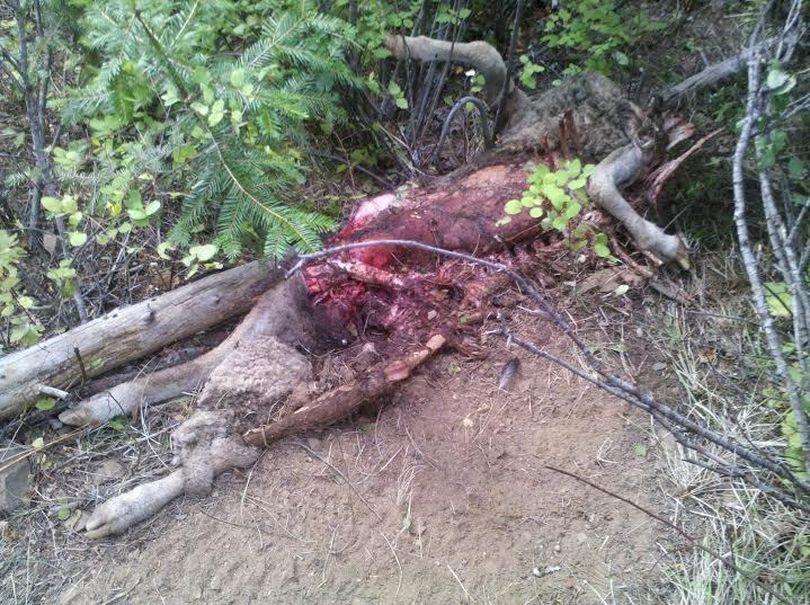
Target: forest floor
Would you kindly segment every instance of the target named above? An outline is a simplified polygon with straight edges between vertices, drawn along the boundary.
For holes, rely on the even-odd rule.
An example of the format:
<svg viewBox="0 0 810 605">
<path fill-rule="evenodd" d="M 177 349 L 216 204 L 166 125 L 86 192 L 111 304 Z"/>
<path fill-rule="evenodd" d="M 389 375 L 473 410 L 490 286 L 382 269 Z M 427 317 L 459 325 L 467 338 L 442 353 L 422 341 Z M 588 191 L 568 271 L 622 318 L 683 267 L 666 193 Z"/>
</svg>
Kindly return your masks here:
<svg viewBox="0 0 810 605">
<path fill-rule="evenodd" d="M 665 508 L 653 451 L 657 445 L 645 416 L 547 362 L 516 354 L 522 361 L 519 377 L 511 393 L 497 389 L 499 369 L 513 354 L 502 341 L 489 340 L 482 360 L 447 353 L 428 364 L 375 413 L 323 432 L 288 439 L 269 449 L 253 469 L 220 477 L 213 495 L 200 501 L 182 499 L 168 506 L 154 519 L 117 538 L 92 543 L 57 522 L 43 523 L 28 515 L 28 525 L 18 528 L 15 571 L 3 584 L 4 602 L 125 603 L 292 603 L 536 603 L 544 604 L 661 603 L 666 587 L 664 559 L 674 540 L 653 518 L 623 502 L 545 467 L 552 466 L 575 473 L 656 513 Z M 156 437 L 95 458 L 67 445 L 55 457 L 72 461 L 73 478 L 59 487 L 72 493 L 55 494 L 53 486 L 37 486 L 51 504 L 96 491 L 106 496 L 127 488 L 152 448 L 151 456 L 168 462 L 170 454 Z M 522 332 L 552 351 L 566 356 L 570 348 L 544 321 L 531 317 L 519 323 Z M 641 350 L 619 355 L 625 364 L 636 358 L 635 372 L 651 371 L 648 352 Z M 159 407 L 165 419 L 189 413 L 184 402 Z M 592 316 L 581 330 L 600 330 Z"/>
</svg>

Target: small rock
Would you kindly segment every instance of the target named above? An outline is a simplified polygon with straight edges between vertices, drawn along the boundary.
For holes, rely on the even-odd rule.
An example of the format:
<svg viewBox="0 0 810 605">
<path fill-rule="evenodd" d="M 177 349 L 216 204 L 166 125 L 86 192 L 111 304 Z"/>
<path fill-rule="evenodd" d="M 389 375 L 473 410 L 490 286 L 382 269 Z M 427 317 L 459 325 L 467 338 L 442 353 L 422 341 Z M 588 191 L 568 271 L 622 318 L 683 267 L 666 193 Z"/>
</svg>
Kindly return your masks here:
<svg viewBox="0 0 810 605">
<path fill-rule="evenodd" d="M 9 512 L 17 508 L 26 501 L 25 495 L 28 489 L 30 478 L 30 464 L 28 458 L 24 457 L 12 463 L 11 461 L 27 451 L 25 447 L 8 443 L 0 447 L 0 468 L 4 468 L 0 472 L 0 512 Z"/>
<path fill-rule="evenodd" d="M 432 320 L 436 318 L 438 314 L 437 311 L 433 310 L 430 310 L 427 314 L 427 318 L 428 320 Z"/>
<path fill-rule="evenodd" d="M 222 584 L 220 579 L 216 576 L 214 576 L 211 580 L 209 584 L 209 586 L 210 590 L 214 591 L 218 591 L 222 590 Z"/>
<path fill-rule="evenodd" d="M 54 255 L 59 240 L 53 233 L 47 232 L 43 234 L 42 241 L 43 248 L 51 255 Z"/>
<path fill-rule="evenodd" d="M 317 450 L 321 449 L 322 441 L 321 439 L 314 437 L 308 437 L 307 440 L 308 447 L 312 450 Z"/>
</svg>

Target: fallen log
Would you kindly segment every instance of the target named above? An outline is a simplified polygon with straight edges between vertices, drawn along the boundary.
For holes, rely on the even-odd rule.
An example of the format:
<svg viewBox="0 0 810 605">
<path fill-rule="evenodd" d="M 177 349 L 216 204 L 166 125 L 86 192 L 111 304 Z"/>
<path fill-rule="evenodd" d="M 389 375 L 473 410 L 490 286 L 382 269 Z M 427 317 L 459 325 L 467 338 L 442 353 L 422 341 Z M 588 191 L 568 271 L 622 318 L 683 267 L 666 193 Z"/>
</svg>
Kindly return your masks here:
<svg viewBox="0 0 810 605">
<path fill-rule="evenodd" d="M 172 343 L 246 312 L 252 307 L 256 297 L 281 278 L 281 273 L 254 262 L 243 266 L 206 277 L 161 295 L 127 307 L 121 307 L 103 316 L 27 349 L 0 358 L 0 419 L 6 419 L 21 412 L 40 398 L 53 393 L 52 389 L 67 390 L 74 388 L 84 379 L 93 377 L 150 354 Z"/>
</svg>

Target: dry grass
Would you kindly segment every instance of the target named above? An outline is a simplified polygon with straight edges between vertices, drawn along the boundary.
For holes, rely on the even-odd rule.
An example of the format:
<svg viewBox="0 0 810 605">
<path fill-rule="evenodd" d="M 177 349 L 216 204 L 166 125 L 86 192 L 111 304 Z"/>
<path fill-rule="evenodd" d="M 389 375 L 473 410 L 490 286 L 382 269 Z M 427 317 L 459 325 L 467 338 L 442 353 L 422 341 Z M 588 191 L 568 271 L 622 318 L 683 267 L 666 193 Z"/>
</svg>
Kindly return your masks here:
<svg viewBox="0 0 810 605">
<path fill-rule="evenodd" d="M 187 401 L 182 399 L 170 404 L 143 410 L 137 424 L 124 419 L 112 429 L 109 424 L 92 430 L 72 431 L 76 434 L 68 439 L 46 426 L 35 425 L 27 429 L 31 434 L 17 436 L 19 440 L 28 443 L 38 436 L 44 437 L 45 447 L 30 453 L 36 473 L 33 480 L 34 491 L 28 504 L 6 518 L 9 535 L 0 540 L 0 603 L 40 603 L 44 594 L 57 585 L 70 586 L 81 578 L 63 576 L 64 569 L 73 568 L 69 563 L 82 560 L 89 550 L 105 548 L 124 553 L 151 539 L 157 528 L 113 544 L 91 545 L 76 531 L 96 506 L 112 497 L 165 474 L 173 460 L 168 437 L 188 412 Z"/>
<path fill-rule="evenodd" d="M 763 584 L 792 603 L 810 603 L 810 567 L 806 564 L 810 551 L 810 520 L 741 481 L 726 478 L 688 461 L 695 458 L 667 435 L 658 434 L 660 461 L 664 469 L 660 487 L 671 504 L 671 520 L 684 528 L 713 554 L 684 544 L 666 552 L 675 560 L 667 572 L 673 589 L 669 603 L 684 605 L 738 605 L 778 603 L 777 599 L 762 588 Z M 694 420 L 779 458 L 786 444 L 779 428 L 783 410 L 775 409 L 762 390 L 771 384 L 772 374 L 749 302 L 747 288 L 730 255 L 706 256 L 689 288 L 698 302 L 691 309 L 659 302 L 643 327 L 646 338 L 668 369 L 685 410 Z M 709 447 L 707 452 L 719 461 L 740 464 L 728 454 Z M 743 573 L 735 572 L 727 563 L 731 563 Z"/>
</svg>

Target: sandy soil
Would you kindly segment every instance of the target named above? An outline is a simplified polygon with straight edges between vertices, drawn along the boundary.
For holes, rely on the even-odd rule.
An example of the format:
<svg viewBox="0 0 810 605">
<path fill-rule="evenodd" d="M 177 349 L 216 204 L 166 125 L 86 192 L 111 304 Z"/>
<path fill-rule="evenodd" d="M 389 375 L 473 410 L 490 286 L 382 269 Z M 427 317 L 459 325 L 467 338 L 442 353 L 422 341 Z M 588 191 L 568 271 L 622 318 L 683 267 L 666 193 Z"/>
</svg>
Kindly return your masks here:
<svg viewBox="0 0 810 605">
<path fill-rule="evenodd" d="M 499 342 L 490 342 L 487 360 L 468 360 L 458 354 L 443 355 L 426 366 L 377 411 L 321 433 L 290 438 L 271 448 L 253 469 L 221 476 L 213 495 L 200 501 L 182 499 L 166 508 L 157 518 L 115 539 L 91 543 L 56 523 L 49 536 L 18 536 L 15 551 L 20 560 L 0 589 L 3 603 L 25 602 L 26 586 L 39 585 L 42 602 L 76 605 L 87 603 L 341 603 L 530 603 L 545 604 L 664 603 L 658 540 L 668 539 L 649 517 L 618 500 L 545 468 L 549 464 L 575 473 L 645 506 L 657 511 L 655 473 L 642 416 L 545 362 L 525 358 L 512 394 L 496 389 L 501 365 L 513 355 Z M 117 458 L 127 476 L 137 460 Z M 545 342 L 551 351 L 568 352 L 560 342 Z"/>
</svg>

